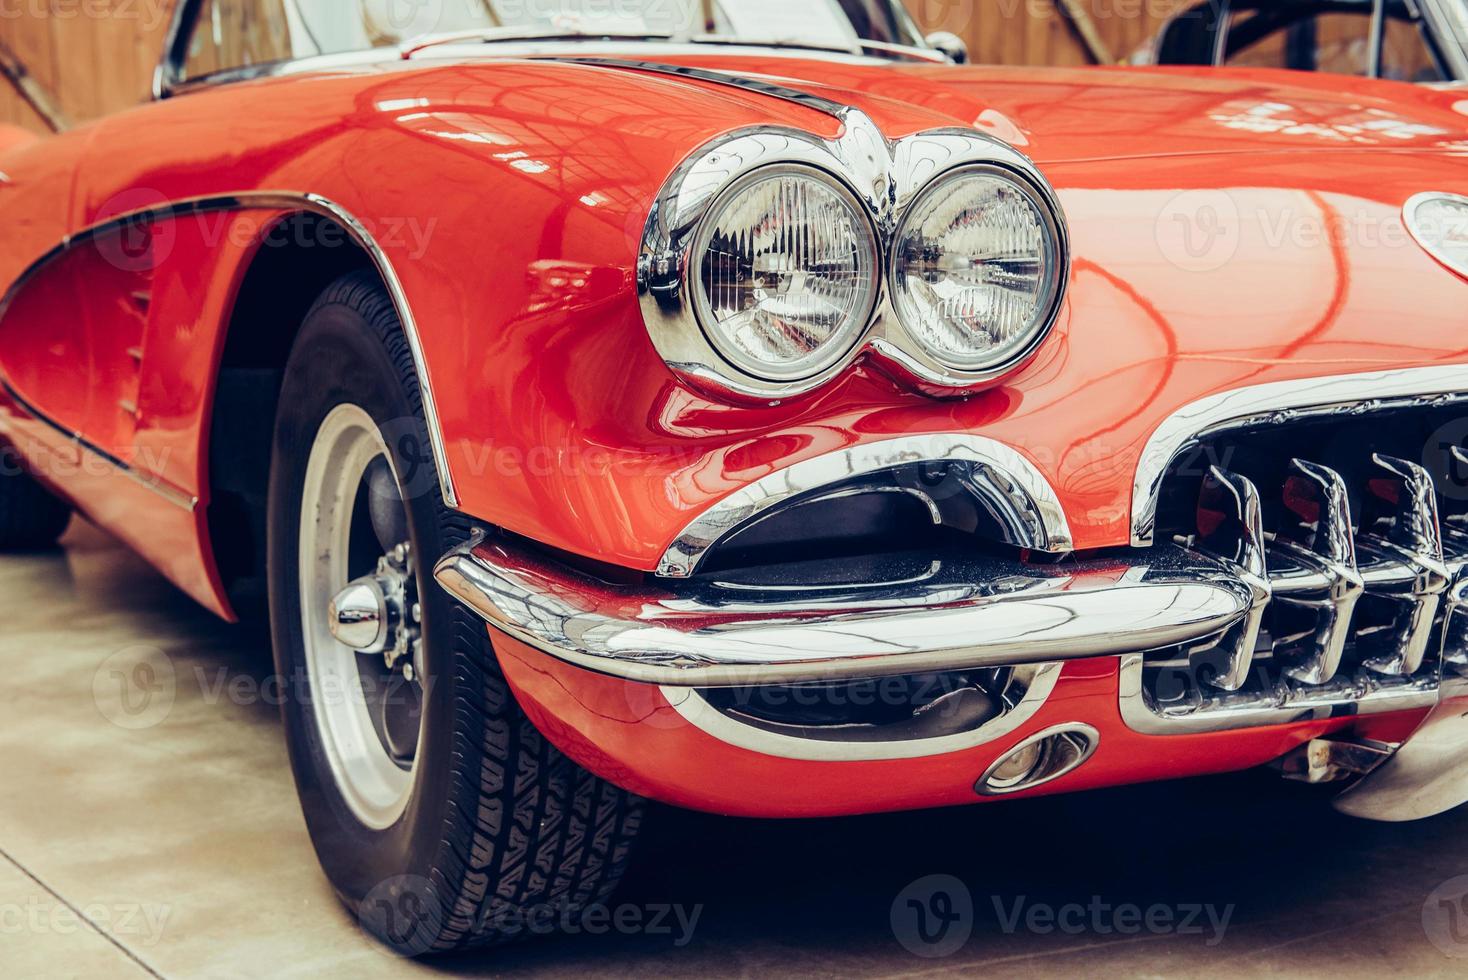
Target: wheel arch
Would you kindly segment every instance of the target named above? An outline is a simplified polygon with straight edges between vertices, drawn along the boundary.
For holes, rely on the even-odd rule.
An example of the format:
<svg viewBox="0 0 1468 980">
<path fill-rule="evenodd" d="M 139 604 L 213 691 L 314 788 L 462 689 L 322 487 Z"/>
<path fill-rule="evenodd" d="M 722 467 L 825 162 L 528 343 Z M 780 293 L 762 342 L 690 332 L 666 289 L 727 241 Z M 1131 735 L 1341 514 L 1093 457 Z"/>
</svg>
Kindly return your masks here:
<svg viewBox="0 0 1468 980">
<path fill-rule="evenodd" d="M 239 284 L 223 323 L 225 333 L 214 380 L 214 394 L 205 429 L 209 504 L 202 520 L 217 579 L 235 614 L 243 620 L 263 619 L 266 609 L 266 504 L 274 426 L 282 376 L 294 341 L 311 306 L 331 283 L 350 273 L 370 269 L 382 279 L 382 271 L 367 242 L 361 241 L 344 222 L 320 210 L 303 208 L 282 213 L 262 228 L 259 242 L 236 276 Z"/>
</svg>

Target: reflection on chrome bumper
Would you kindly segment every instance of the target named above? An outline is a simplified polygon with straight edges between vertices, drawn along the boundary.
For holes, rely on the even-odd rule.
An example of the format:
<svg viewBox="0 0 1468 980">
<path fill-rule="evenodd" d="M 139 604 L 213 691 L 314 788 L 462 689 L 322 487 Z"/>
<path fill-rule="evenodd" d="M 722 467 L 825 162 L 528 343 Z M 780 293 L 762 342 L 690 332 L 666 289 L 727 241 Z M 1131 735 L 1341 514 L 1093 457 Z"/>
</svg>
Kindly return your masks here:
<svg viewBox="0 0 1468 980">
<path fill-rule="evenodd" d="M 707 687 L 782 683 L 1041 662 L 1118 654 L 1188 642 L 1224 631 L 1245 616 L 1252 601 L 1248 587 L 1221 562 L 1162 545 L 1132 560 L 1101 559 L 1042 565 L 990 557 L 901 555 L 834 563 L 828 562 L 784 565 L 777 571 L 713 574 L 680 583 L 621 585 L 600 581 L 503 538 L 477 539 L 443 557 L 434 573 L 442 586 L 499 631 L 572 664 L 626 679 L 663 685 Z"/>
</svg>

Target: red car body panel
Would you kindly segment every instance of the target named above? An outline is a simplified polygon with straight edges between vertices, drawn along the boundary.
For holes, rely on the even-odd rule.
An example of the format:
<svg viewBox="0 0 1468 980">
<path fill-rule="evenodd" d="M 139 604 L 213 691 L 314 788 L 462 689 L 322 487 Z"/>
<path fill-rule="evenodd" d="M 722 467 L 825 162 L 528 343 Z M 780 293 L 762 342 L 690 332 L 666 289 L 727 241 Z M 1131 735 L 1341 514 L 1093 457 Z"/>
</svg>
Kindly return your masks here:
<svg viewBox="0 0 1468 980">
<path fill-rule="evenodd" d="M 891 139 L 936 127 L 976 127 L 1029 153 L 1056 188 L 1069 222 L 1073 267 L 1066 303 L 1053 333 L 1024 368 L 966 397 L 936 400 L 865 362 L 809 396 L 765 407 L 723 403 L 680 384 L 652 347 L 637 304 L 634 263 L 649 207 L 668 175 L 695 147 L 732 130 L 773 123 L 833 137 L 839 123 L 806 107 L 707 82 L 562 62 L 431 59 L 230 84 L 151 104 L 55 139 L 0 145 L 1 284 L 20 284 L 0 325 L 0 373 L 29 403 L 196 506 L 181 509 L 110 467 L 90 465 L 72 441 L 0 394 L 0 430 L 47 481 L 211 609 L 231 616 L 208 538 L 210 408 L 235 297 L 264 234 L 290 212 L 272 207 L 180 217 L 157 224 L 136 268 L 107 241 L 84 244 L 36 266 L 71 235 L 119 215 L 186 199 L 265 191 L 308 193 L 330 199 L 365 225 L 395 269 L 417 323 L 461 510 L 561 551 L 648 572 L 689 520 L 739 488 L 795 462 L 853 445 L 914 433 L 977 432 L 1023 452 L 1058 492 L 1079 550 L 1128 545 L 1133 475 L 1145 440 L 1168 414 L 1206 395 L 1257 383 L 1465 360 L 1468 285 L 1407 239 L 1374 247 L 1365 237 L 1399 231 L 1402 202 L 1420 190 L 1468 191 L 1464 105 L 1403 85 L 1271 72 L 1032 70 L 873 65 L 722 54 L 696 59 L 704 67 L 775 76 L 866 111 Z M 656 689 L 589 674 L 497 637 L 509 676 L 538 724 L 584 765 L 639 792 L 706 809 L 791 816 L 973 801 L 972 782 L 998 748 L 899 762 L 809 764 L 738 751 L 672 718 Z M 1115 660 L 1070 664 L 1052 699 L 1026 729 L 1073 717 L 1103 718 L 1103 749 L 1065 789 L 1258 765 L 1315 735 L 1350 725 L 1401 737 L 1421 712 L 1162 739 L 1131 734 L 1117 717 Z M 1236 239 L 1193 250 L 1177 201 L 1189 193 L 1242 210 Z"/>
<path fill-rule="evenodd" d="M 1051 726 L 1083 719 L 1100 733 L 1095 757 L 1065 780 L 1024 791 L 1023 795 L 1042 795 L 1130 783 L 1241 770 L 1270 762 L 1312 738 L 1349 730 L 1361 737 L 1393 742 L 1406 738 L 1423 717 L 1416 711 L 1193 735 L 1147 736 L 1131 731 L 1119 716 L 1116 658 L 1069 662 L 1045 706 L 1019 729 L 998 742 L 921 758 L 832 762 L 775 757 L 734 747 L 695 727 L 672 708 L 658 688 L 582 671 L 515 641 L 496 638 L 496 648 L 506 675 L 532 721 L 552 742 L 587 769 L 632 791 L 685 808 L 743 816 L 816 817 L 965 804 L 999 799 L 974 794 L 975 781 L 1014 743 Z"/>
</svg>

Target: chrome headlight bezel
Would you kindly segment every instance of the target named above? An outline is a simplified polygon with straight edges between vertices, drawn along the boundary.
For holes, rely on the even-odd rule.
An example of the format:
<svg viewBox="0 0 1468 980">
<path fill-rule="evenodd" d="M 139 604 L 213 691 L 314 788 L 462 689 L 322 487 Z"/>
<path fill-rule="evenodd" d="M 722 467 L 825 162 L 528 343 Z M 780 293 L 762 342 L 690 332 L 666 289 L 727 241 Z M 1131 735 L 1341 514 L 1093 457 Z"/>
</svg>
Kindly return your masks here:
<svg viewBox="0 0 1468 980">
<path fill-rule="evenodd" d="M 974 131 L 958 129 L 926 131 L 890 144 L 865 114 L 849 108 L 841 113 L 842 134 L 830 140 L 787 127 L 758 127 L 730 133 L 697 150 L 671 176 L 658 195 L 645 227 L 638 264 L 638 290 L 643 316 L 655 348 L 671 370 L 685 382 L 714 396 L 770 403 L 810 392 L 832 381 L 868 352 L 893 374 L 928 393 L 960 395 L 1017 369 L 1037 351 L 1059 317 L 1069 276 L 1069 247 L 1064 215 L 1051 187 L 1028 157 L 998 140 Z M 808 169 L 852 195 L 864 211 L 876 244 L 878 256 L 870 315 L 840 355 L 798 378 L 772 378 L 752 374 L 725 358 L 711 340 L 698 310 L 698 247 L 706 220 L 726 193 L 758 170 L 781 166 Z M 907 331 L 892 301 L 896 236 L 913 204 L 932 186 L 967 167 L 986 167 L 1011 179 L 1042 206 L 1054 235 L 1057 283 L 1047 311 L 1022 349 L 1000 363 L 973 369 L 943 363 Z"/>
<path fill-rule="evenodd" d="M 1049 335 L 1058 316 L 1069 273 L 1068 235 L 1060 207 L 1048 184 L 1038 177 L 1037 172 L 1018 169 L 1007 163 L 984 161 L 955 166 L 929 179 L 909 200 L 894 231 L 886 273 L 893 308 L 909 343 L 884 351 L 922 380 L 961 387 L 970 386 L 1004 376 L 1026 361 Z M 963 179 L 971 174 L 1007 182 L 1033 205 L 1048 241 L 1047 285 L 1035 321 L 1029 327 L 1023 341 L 999 357 L 979 364 L 960 362 L 931 347 L 909 326 L 902 303 L 899 277 L 903 274 L 901 246 L 911 222 L 918 216 L 922 204 L 950 182 Z"/>
<path fill-rule="evenodd" d="M 1438 239 L 1441 230 L 1424 218 L 1421 213 L 1427 205 L 1442 204 L 1458 209 L 1468 215 L 1468 197 L 1456 193 L 1435 191 L 1415 194 L 1403 205 L 1403 221 L 1410 235 L 1432 258 L 1449 270 L 1464 278 L 1468 278 L 1468 261 L 1445 250 Z"/>
<path fill-rule="evenodd" d="M 880 295 L 880 277 L 884 253 L 866 210 L 847 186 L 824 171 L 802 163 L 775 163 L 752 170 L 730 183 L 709 206 L 693 240 L 687 282 L 696 321 L 709 344 L 731 368 L 759 381 L 778 384 L 797 384 L 810 377 L 817 376 L 845 360 L 864 337 Z M 859 240 L 855 243 L 864 266 L 857 271 L 866 279 L 854 312 L 814 355 L 802 363 L 786 367 L 745 363 L 746 357 L 729 345 L 718 325 L 703 280 L 710 253 L 713 230 L 728 206 L 762 181 L 792 176 L 820 185 L 849 210 Z"/>
</svg>

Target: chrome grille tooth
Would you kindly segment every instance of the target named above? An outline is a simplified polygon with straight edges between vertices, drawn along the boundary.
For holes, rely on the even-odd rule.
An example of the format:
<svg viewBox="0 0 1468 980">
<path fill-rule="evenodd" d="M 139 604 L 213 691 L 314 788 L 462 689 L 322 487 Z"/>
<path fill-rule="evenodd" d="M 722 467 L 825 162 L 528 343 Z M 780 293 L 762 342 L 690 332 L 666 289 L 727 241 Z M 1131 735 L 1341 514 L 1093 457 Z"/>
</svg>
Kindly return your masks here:
<svg viewBox="0 0 1468 980">
<path fill-rule="evenodd" d="M 1461 576 L 1447 588 L 1442 604 L 1443 608 L 1440 657 L 1444 674 L 1451 672 L 1468 679 L 1468 580 Z"/>
<path fill-rule="evenodd" d="M 1226 658 L 1222 667 L 1206 681 L 1214 687 L 1230 692 L 1240 690 L 1248 680 L 1263 620 L 1272 592 L 1267 570 L 1263 526 L 1259 494 L 1253 483 L 1245 477 L 1211 466 L 1203 481 L 1198 504 L 1199 545 L 1204 551 L 1220 560 L 1248 586 L 1252 600 L 1248 613 L 1217 645 Z"/>
<path fill-rule="evenodd" d="M 1440 653 L 1444 669 L 1468 678 L 1468 522 L 1461 513 L 1440 520 L 1445 550 L 1446 562 L 1452 581 L 1441 604 L 1443 629 Z M 1448 448 L 1452 460 L 1468 468 L 1468 451 L 1458 445 Z"/>
<path fill-rule="evenodd" d="M 1461 556 L 1460 560 L 1468 560 L 1468 515 L 1457 513 L 1439 521 L 1445 544 L 1445 551 Z M 1461 447 L 1455 446 L 1449 448 L 1450 459 L 1468 468 L 1468 451 Z M 1440 495 L 1446 499 L 1446 494 L 1439 488 Z M 1446 546 L 1450 540 L 1455 547 L 1450 548 Z"/>
<path fill-rule="evenodd" d="M 1320 578 L 1323 588 L 1274 596 L 1278 604 L 1308 609 L 1315 614 L 1315 625 L 1306 651 L 1286 658 L 1286 673 L 1295 680 L 1315 686 L 1329 683 L 1339 670 L 1357 602 L 1365 589 L 1357 564 L 1349 498 L 1343 478 L 1333 469 L 1297 458 L 1291 460 L 1285 495 L 1286 507 L 1295 512 L 1306 526 L 1314 527 L 1308 544 L 1277 536 L 1274 545 L 1283 548 Z M 1295 493 L 1301 491 L 1312 497 L 1310 501 L 1297 500 Z M 1307 510 L 1296 510 L 1294 503 L 1309 504 Z"/>
<path fill-rule="evenodd" d="M 1391 600 L 1402 608 L 1385 633 L 1384 641 L 1365 651 L 1363 662 L 1369 668 L 1382 674 L 1401 675 L 1415 673 L 1422 665 L 1431 640 L 1441 598 L 1453 577 L 1444 559 L 1443 541 L 1437 506 L 1435 481 L 1421 465 L 1397 458 L 1374 454 L 1372 459 L 1380 474 L 1367 482 L 1367 491 L 1384 513 L 1383 519 L 1362 528 L 1362 544 L 1401 569 L 1381 582 L 1366 574 L 1369 595 Z"/>
</svg>

